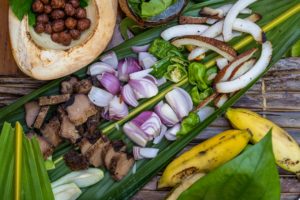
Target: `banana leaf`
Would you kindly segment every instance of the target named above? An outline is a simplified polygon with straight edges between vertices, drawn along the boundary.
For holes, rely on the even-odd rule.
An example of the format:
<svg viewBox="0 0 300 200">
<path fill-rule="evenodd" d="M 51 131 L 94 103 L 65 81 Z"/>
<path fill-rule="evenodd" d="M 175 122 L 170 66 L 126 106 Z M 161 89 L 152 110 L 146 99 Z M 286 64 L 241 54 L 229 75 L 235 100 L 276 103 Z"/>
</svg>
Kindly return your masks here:
<svg viewBox="0 0 300 200">
<path fill-rule="evenodd" d="M 267 32 L 267 38 L 272 42 L 274 50 L 272 60 L 267 70 L 245 88 L 240 91 L 233 96 L 219 109 L 185 136 L 174 142 L 170 142 L 163 140 L 159 145 L 151 145 L 161 150 L 158 156 L 151 160 L 143 160 L 137 162 L 137 171 L 133 174 L 132 172 L 121 181 L 117 182 L 113 181 L 107 172 L 103 180 L 97 184 L 85 189 L 79 199 L 129 199 L 139 190 L 160 170 L 196 136 L 212 122 L 223 113 L 239 99 L 246 91 L 250 89 L 257 80 L 263 76 L 272 65 L 274 65 L 297 40 L 300 36 L 300 13 L 298 8 L 298 13 L 290 16 L 286 16 L 287 19 L 273 29 Z M 0 110 L 0 127 L 5 121 L 12 122 L 19 121 L 25 126 L 23 105 L 29 101 L 44 95 L 55 94 L 59 93 L 59 85 L 63 78 L 51 82 L 30 94 L 23 97 L 14 103 Z M 258 23 L 262 27 L 286 11 L 295 7 L 300 8 L 299 0 L 261 0 L 250 6 L 254 11 L 263 15 L 263 19 Z M 116 52 L 119 58 L 130 56 L 135 56 L 130 48 L 134 45 L 142 45 L 151 42 L 154 38 L 159 37 L 161 31 L 172 25 L 177 23 L 172 21 L 169 25 L 153 28 L 142 33 L 133 38 L 126 41 L 112 50 Z M 132 110 L 127 118 L 118 122 L 120 126 L 143 110 L 150 108 L 163 98 L 165 93 L 175 86 L 187 87 L 187 84 L 180 82 L 174 85 L 168 83 L 160 88 L 160 94 L 153 98 L 143 102 L 140 106 Z M 195 4 L 191 3 L 185 8 L 185 14 L 192 15 L 196 15 L 201 7 L 206 6 L 216 7 L 235 1 L 215 0 L 209 0 L 202 3 Z M 122 132 L 114 129 L 115 123 L 106 123 L 98 127 L 112 139 L 123 139 L 127 144 L 132 145 L 132 143 L 126 138 Z M 50 180 L 55 180 L 69 172 L 69 170 L 63 162 L 57 162 L 56 169 L 49 172 Z M 64 143 L 56 151 L 53 156 L 54 161 L 71 148 L 68 143 Z M 80 77 L 85 77 L 86 68 L 74 73 Z M 238 50 L 241 52 L 256 45 L 254 42 Z M 242 36 L 233 40 L 230 44 L 236 44 L 246 36 Z M 216 54 L 212 54 L 207 57 L 207 61 L 213 58 Z"/>
</svg>

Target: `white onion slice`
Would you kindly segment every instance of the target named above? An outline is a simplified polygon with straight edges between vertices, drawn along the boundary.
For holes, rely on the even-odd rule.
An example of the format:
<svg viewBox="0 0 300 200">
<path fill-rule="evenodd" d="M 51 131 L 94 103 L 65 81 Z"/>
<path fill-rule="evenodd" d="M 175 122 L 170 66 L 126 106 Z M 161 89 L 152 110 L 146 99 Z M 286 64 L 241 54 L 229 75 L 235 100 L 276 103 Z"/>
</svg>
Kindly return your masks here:
<svg viewBox="0 0 300 200">
<path fill-rule="evenodd" d="M 167 127 L 163 125 L 161 127 L 161 131 L 159 135 L 158 136 L 154 138 L 153 143 L 154 144 L 159 144 L 162 140 L 163 139 L 165 134 L 167 130 Z"/>
<path fill-rule="evenodd" d="M 177 137 L 176 138 L 176 134 L 180 131 L 181 127 L 181 126 L 180 124 L 176 124 L 176 125 L 166 131 L 165 136 L 166 139 L 170 141 L 175 141 Z"/>
<path fill-rule="evenodd" d="M 105 107 L 109 105 L 110 101 L 113 99 L 113 95 L 110 93 L 102 89 L 98 88 L 94 86 L 93 85 L 88 95 L 88 97 L 92 103 L 96 105 L 97 106 L 101 107 Z"/>
<path fill-rule="evenodd" d="M 140 52 L 138 56 L 139 64 L 141 66 L 145 69 L 149 69 L 150 68 L 157 62 L 157 58 L 151 54 L 147 52 Z"/>
<path fill-rule="evenodd" d="M 118 59 L 116 53 L 113 51 L 110 52 L 100 57 L 100 60 L 105 63 L 109 65 L 114 67 L 114 69 L 117 69 L 118 65 Z"/>
<path fill-rule="evenodd" d="M 199 110 L 197 113 L 197 114 L 199 117 L 201 122 L 202 122 L 214 113 L 215 109 L 215 108 L 208 106 L 206 106 L 200 109 Z"/>
<path fill-rule="evenodd" d="M 149 68 L 151 69 L 146 69 L 141 71 L 135 72 L 130 74 L 129 77 L 131 79 L 138 79 L 143 78 L 149 74 L 149 73 L 153 71 L 153 68 Z"/>
<path fill-rule="evenodd" d="M 145 44 L 147 45 L 137 46 L 132 46 L 132 51 L 136 53 L 143 52 L 147 52 L 148 48 L 149 48 L 150 44 Z"/>
<path fill-rule="evenodd" d="M 167 29 L 161 33 L 161 37 L 165 40 L 170 40 L 176 37 L 179 37 L 187 35 L 201 35 L 206 29 L 207 31 L 208 26 L 204 25 L 201 25 L 189 24 L 187 25 L 179 25 L 171 27 Z"/>
<path fill-rule="evenodd" d="M 248 7 L 248 6 L 258 0 L 238 0 L 232 7 L 229 11 L 225 18 L 224 23 L 223 31 L 223 35 L 224 39 L 226 42 L 231 40 L 233 36 L 232 37 L 232 33 L 234 22 L 235 22 L 238 15 L 242 10 Z"/>
<path fill-rule="evenodd" d="M 113 66 L 110 65 L 106 63 L 102 62 L 96 62 L 89 66 L 87 73 L 88 74 L 92 76 L 98 75 L 103 73 L 106 72 L 114 74 L 116 74 L 116 72 Z"/>
<path fill-rule="evenodd" d="M 263 73 L 269 64 L 271 60 L 273 48 L 272 50 L 272 44 L 268 41 L 264 43 L 263 42 L 261 55 L 259 59 L 256 63 L 248 72 L 236 79 L 231 81 L 221 82 L 217 83 L 216 86 L 217 92 L 222 93 L 229 93 L 237 91 L 245 87 L 250 83 L 262 73 Z"/>
<path fill-rule="evenodd" d="M 146 159 L 154 158 L 158 155 L 159 149 L 155 148 L 143 148 L 135 146 L 133 148 L 133 153 L 135 160 Z"/>
<path fill-rule="evenodd" d="M 217 67 L 221 70 L 226 66 L 228 65 L 228 60 L 225 58 L 218 58 L 216 61 Z"/>
</svg>

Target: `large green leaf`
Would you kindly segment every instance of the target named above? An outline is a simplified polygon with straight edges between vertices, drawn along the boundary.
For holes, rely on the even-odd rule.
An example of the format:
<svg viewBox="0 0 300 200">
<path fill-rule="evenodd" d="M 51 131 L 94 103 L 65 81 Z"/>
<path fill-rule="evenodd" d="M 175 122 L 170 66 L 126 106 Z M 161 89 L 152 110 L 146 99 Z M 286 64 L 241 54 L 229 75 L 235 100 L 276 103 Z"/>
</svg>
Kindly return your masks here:
<svg viewBox="0 0 300 200">
<path fill-rule="evenodd" d="M 179 196 L 179 200 L 220 200 L 218 199 L 227 200 L 231 200 L 235 199 L 244 200 L 252 200 L 256 199 L 265 200 L 280 200 L 280 185 L 279 176 L 273 153 L 271 131 L 259 143 L 247 149 L 239 156 L 213 171 L 196 182 Z"/>
<path fill-rule="evenodd" d="M 263 74 L 245 88 L 234 95 L 222 108 L 217 110 L 213 115 L 200 124 L 191 132 L 177 141 L 172 143 L 164 140 L 158 145 L 152 145 L 162 150 L 155 159 L 139 161 L 137 163 L 137 170 L 135 174 L 131 174 L 119 182 L 114 182 L 107 173 L 102 181 L 95 185 L 85 189 L 79 199 L 128 199 L 133 195 L 144 185 L 178 153 L 196 136 L 214 120 L 224 112 L 227 108 L 235 103 Z M 300 24 L 298 23 L 300 19 L 300 13 L 291 17 L 286 21 L 266 34 L 268 38 L 273 44 L 274 50 L 272 61 L 268 69 L 278 61 L 291 46 L 300 36 Z M 59 84 L 62 79 L 51 82 L 30 94 L 21 98 L 15 103 L 0 110 L 0 127 L 4 120 L 11 122 L 19 121 L 25 126 L 23 105 L 28 101 L 35 99 L 39 96 L 50 94 L 57 94 L 59 91 Z M 268 23 L 273 19 L 281 14 L 285 11 L 295 6 L 299 2 L 292 0 L 261 0 L 251 6 L 255 12 L 263 14 L 263 18 L 258 24 L 262 26 Z M 113 49 L 117 54 L 119 58 L 134 55 L 130 48 L 134 45 L 140 45 L 148 43 L 160 35 L 161 31 L 169 26 L 163 26 L 151 29 L 127 41 Z M 149 100 L 144 101 L 141 106 L 131 111 L 128 119 L 118 122 L 123 123 L 143 110 L 148 109 L 155 105 L 160 98 L 163 98 L 163 94 L 171 88 L 169 83 L 161 87 L 161 94 Z M 190 4 L 186 9 L 187 14 L 196 15 L 201 7 L 206 6 L 218 6 L 233 1 L 217 0 L 211 0 L 198 4 Z M 114 124 L 110 123 L 104 123 L 99 127 L 103 130 L 113 139 L 123 138 L 127 144 L 131 144 L 121 131 L 114 130 Z M 69 172 L 69 170 L 63 162 L 59 162 L 55 170 L 50 171 L 49 175 L 51 180 L 55 180 L 60 177 Z M 55 159 L 59 157 L 70 148 L 70 145 L 65 144 L 57 149 L 53 157 Z M 85 73 L 86 69 L 82 69 L 75 74 L 81 77 L 85 77 Z M 256 44 L 253 41 L 250 45 L 240 50 L 240 52 L 250 48 Z M 243 37 L 239 37 L 231 42 L 233 44 L 239 41 Z M 207 59 L 211 58 L 216 54 L 210 54 Z"/>
</svg>

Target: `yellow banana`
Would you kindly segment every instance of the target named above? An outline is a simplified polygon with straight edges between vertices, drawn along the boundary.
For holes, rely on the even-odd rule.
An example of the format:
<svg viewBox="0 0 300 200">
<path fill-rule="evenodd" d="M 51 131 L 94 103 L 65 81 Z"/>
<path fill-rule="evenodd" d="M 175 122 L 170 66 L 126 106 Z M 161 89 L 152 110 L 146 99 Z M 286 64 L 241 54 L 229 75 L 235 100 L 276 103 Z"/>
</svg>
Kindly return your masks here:
<svg viewBox="0 0 300 200">
<path fill-rule="evenodd" d="M 276 161 L 279 166 L 288 171 L 298 174 L 300 173 L 300 148 L 297 142 L 284 130 L 277 125 L 272 122 L 249 110 L 245 109 L 228 109 L 226 116 L 229 120 L 233 127 L 242 130 L 247 129 L 251 132 L 253 136 L 250 142 L 256 143 L 260 141 L 266 134 L 272 128 L 272 136 L 273 150 Z"/>
<path fill-rule="evenodd" d="M 158 184 L 158 188 L 168 187 L 172 187 L 176 185 L 186 178 L 194 174 L 199 173 L 205 173 L 217 167 L 230 160 L 236 156 L 245 148 L 251 137 L 251 135 L 248 131 L 232 130 L 228 130 L 217 135 L 211 138 L 196 146 L 190 150 L 184 153 L 169 164 L 165 170 Z"/>
</svg>

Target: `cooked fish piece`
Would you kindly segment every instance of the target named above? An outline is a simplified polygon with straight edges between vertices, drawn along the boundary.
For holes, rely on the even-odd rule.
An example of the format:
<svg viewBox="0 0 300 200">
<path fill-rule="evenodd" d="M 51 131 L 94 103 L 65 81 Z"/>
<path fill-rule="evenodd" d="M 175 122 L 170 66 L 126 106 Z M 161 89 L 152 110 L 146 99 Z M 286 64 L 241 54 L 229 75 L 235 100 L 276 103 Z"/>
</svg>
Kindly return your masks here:
<svg viewBox="0 0 300 200">
<path fill-rule="evenodd" d="M 39 105 L 41 106 L 50 105 L 54 105 L 62 103 L 68 101 L 70 98 L 70 94 L 61 94 L 63 95 L 59 95 L 45 96 L 39 97 Z"/>
<path fill-rule="evenodd" d="M 32 101 L 25 104 L 25 120 L 28 127 L 31 128 L 35 121 L 39 113 L 40 109 L 40 107 L 37 101 Z"/>
<path fill-rule="evenodd" d="M 39 129 L 41 128 L 48 112 L 50 107 L 48 106 L 42 106 L 40 109 L 35 121 L 34 126 L 34 128 Z"/>
</svg>

